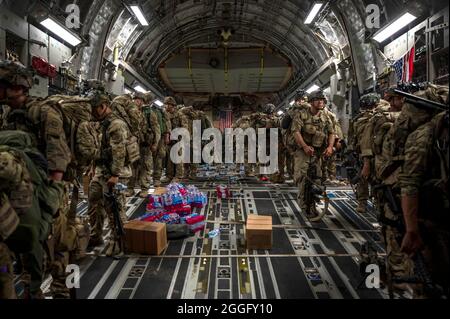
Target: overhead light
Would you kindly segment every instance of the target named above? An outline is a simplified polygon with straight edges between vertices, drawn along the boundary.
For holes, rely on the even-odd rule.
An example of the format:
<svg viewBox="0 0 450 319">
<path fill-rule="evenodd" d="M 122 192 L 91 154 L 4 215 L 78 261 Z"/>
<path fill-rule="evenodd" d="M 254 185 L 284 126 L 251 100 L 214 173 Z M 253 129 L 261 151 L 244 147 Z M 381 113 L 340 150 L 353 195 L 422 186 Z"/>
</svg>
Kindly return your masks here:
<svg viewBox="0 0 450 319">
<path fill-rule="evenodd" d="M 50 31 L 74 47 L 80 44 L 82 41 L 81 39 L 70 32 L 64 27 L 57 22 L 57 21 L 50 17 L 39 23 L 42 25 Z"/>
<path fill-rule="evenodd" d="M 164 103 L 159 100 L 156 100 L 154 103 L 160 107 L 164 105 Z"/>
<path fill-rule="evenodd" d="M 148 26 L 149 24 L 144 16 L 144 15 L 141 10 L 139 6 L 135 5 L 133 5 L 129 7 L 131 8 L 131 9 L 142 26 Z"/>
<path fill-rule="evenodd" d="M 277 114 L 279 115 L 279 116 L 285 113 L 281 110 L 280 111 L 279 110 Z"/>
<path fill-rule="evenodd" d="M 320 87 L 314 84 L 315 85 L 313 85 L 305 92 L 309 94 L 318 90 L 319 88 L 320 90 Z"/>
<path fill-rule="evenodd" d="M 142 93 L 147 93 L 147 89 L 146 91 L 142 86 L 138 85 L 137 84 L 134 88 L 135 91 Z"/>
<path fill-rule="evenodd" d="M 382 42 L 406 26 L 417 18 L 417 17 L 407 12 L 400 17 L 394 21 L 389 25 L 378 32 L 373 37 L 374 40 L 380 43 Z"/>
<path fill-rule="evenodd" d="M 294 100 L 290 102 L 290 106 L 293 106 L 295 104 L 295 100 Z"/>
<path fill-rule="evenodd" d="M 323 5 L 322 3 L 316 3 L 311 10 L 306 19 L 304 23 L 305 24 L 310 24 L 314 19 L 320 10 Z"/>
</svg>

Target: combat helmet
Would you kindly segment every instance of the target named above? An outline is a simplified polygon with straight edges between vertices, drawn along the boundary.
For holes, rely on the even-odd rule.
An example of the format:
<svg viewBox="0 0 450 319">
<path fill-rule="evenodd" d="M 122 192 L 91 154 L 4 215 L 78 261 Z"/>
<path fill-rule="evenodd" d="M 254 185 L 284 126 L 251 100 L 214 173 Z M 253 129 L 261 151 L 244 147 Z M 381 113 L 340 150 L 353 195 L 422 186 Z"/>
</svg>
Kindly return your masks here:
<svg viewBox="0 0 450 319">
<path fill-rule="evenodd" d="M 151 103 L 155 98 L 155 96 L 150 92 L 144 93 L 140 92 L 136 92 L 134 95 L 134 99 L 141 99 L 146 105 Z"/>
<path fill-rule="evenodd" d="M 309 96 L 309 101 L 311 102 L 315 100 L 319 100 L 324 99 L 326 100 L 326 97 L 323 91 L 324 90 L 319 89 L 319 90 L 312 92 Z"/>
<path fill-rule="evenodd" d="M 307 100 L 309 99 L 309 95 L 305 90 L 301 89 L 299 90 L 297 90 L 295 96 L 295 101 L 302 100 L 308 101 Z"/>
<path fill-rule="evenodd" d="M 19 62 L 4 60 L 0 62 L 0 80 L 14 86 L 21 86 L 27 89 L 31 88 L 33 84 L 33 74 L 31 70 L 27 69 L 24 65 Z"/>
<path fill-rule="evenodd" d="M 263 112 L 266 114 L 272 114 L 275 110 L 276 108 L 274 104 L 269 103 L 268 105 L 267 103 L 263 109 Z"/>
<path fill-rule="evenodd" d="M 164 104 L 166 105 L 170 105 L 168 104 L 175 106 L 179 105 L 178 104 L 175 99 L 176 98 L 170 97 L 166 97 L 164 100 Z"/>
<path fill-rule="evenodd" d="M 379 94 L 375 93 L 369 93 L 362 96 L 359 101 L 360 107 L 361 108 L 369 108 L 375 106 L 380 103 L 381 98 Z"/>
</svg>

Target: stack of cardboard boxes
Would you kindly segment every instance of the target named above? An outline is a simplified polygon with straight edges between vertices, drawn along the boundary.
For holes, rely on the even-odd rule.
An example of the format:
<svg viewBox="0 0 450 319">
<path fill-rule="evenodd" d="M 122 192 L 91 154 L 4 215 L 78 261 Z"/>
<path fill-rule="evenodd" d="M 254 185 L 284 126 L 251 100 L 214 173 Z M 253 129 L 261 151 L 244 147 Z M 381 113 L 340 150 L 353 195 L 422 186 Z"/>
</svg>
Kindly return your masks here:
<svg viewBox="0 0 450 319">
<path fill-rule="evenodd" d="M 273 241 L 272 230 L 272 216 L 248 215 L 247 219 L 246 228 L 246 235 L 247 249 L 262 249 L 271 249 Z"/>
</svg>

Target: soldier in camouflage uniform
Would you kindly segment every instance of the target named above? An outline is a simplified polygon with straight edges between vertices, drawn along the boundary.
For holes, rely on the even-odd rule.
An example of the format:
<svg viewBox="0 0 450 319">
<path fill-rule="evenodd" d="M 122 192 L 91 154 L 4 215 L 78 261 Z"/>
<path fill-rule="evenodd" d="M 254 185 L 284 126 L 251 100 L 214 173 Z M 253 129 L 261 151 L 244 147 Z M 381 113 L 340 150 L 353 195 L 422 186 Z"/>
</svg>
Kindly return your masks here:
<svg viewBox="0 0 450 319">
<path fill-rule="evenodd" d="M 116 225 L 114 223 L 114 215 L 112 203 L 106 200 L 104 194 L 109 193 L 114 193 L 117 199 L 118 209 L 123 223 L 128 219 L 125 213 L 125 204 L 126 198 L 123 192 L 118 191 L 116 187 L 118 183 L 126 184 L 132 173 L 130 165 L 139 159 L 139 146 L 136 137 L 132 135 L 130 126 L 128 125 L 123 112 L 112 111 L 108 97 L 100 94 L 93 104 L 93 113 L 96 119 L 101 120 L 101 157 L 97 162 L 95 174 L 90 186 L 89 201 L 89 215 L 91 219 L 92 230 L 91 239 L 94 242 L 102 237 L 104 220 L 104 212 L 106 211 L 112 233 L 107 251 L 107 255 L 112 256 L 123 254 L 121 239 L 118 237 Z"/>
<path fill-rule="evenodd" d="M 8 246 L 5 242 L 14 232 L 17 228 L 20 221 L 18 215 L 10 203 L 7 195 L 10 189 L 15 189 L 19 188 L 23 180 L 29 175 L 25 164 L 13 151 L 2 150 L 2 145 L 0 145 L 0 299 L 17 299 L 14 285 L 13 262 L 13 253 L 9 250 Z"/>
<path fill-rule="evenodd" d="M 298 146 L 295 153 L 294 178 L 299 190 L 298 198 L 300 209 L 309 217 L 313 217 L 317 216 L 316 206 L 312 205 L 310 211 L 307 211 L 305 190 L 308 168 L 312 165 L 314 166 L 315 174 L 313 182 L 320 184 L 322 172 L 322 158 L 330 157 L 333 153 L 333 148 L 335 140 L 335 133 L 331 122 L 328 117 L 323 111 L 326 103 L 326 99 L 322 91 L 320 90 L 310 94 L 310 100 L 311 106 L 309 109 L 300 111 L 294 118 L 292 124 L 293 135 Z"/>
<path fill-rule="evenodd" d="M 349 150 L 355 152 L 360 160 L 367 156 L 368 149 L 366 148 L 363 152 L 363 148 L 361 145 L 363 133 L 369 121 L 372 117 L 374 113 L 374 109 L 378 106 L 381 100 L 380 96 L 375 93 L 370 93 L 360 97 L 360 112 L 351 120 L 348 133 L 349 139 Z M 369 181 L 371 169 L 370 162 L 367 157 L 363 164 L 362 171 L 357 173 L 361 175 L 356 186 L 356 197 L 358 204 L 356 211 L 360 213 L 365 213 L 367 208 L 367 202 L 369 198 Z"/>
<path fill-rule="evenodd" d="M 308 102 L 308 93 L 303 90 L 298 90 L 295 96 L 295 100 L 294 104 L 287 109 L 286 113 L 282 119 L 289 119 L 286 128 L 283 128 L 282 132 L 283 138 L 283 143 L 286 150 L 286 165 L 289 177 L 293 179 L 294 173 L 294 154 L 296 150 L 297 146 L 291 127 L 292 120 L 298 112 L 309 109 L 310 105 Z"/>
<path fill-rule="evenodd" d="M 157 151 L 157 146 L 161 138 L 159 123 L 156 115 L 151 108 L 151 103 L 154 99 L 154 95 L 150 93 L 145 93 L 147 94 L 137 92 L 134 97 L 134 102 L 137 106 L 141 114 L 142 119 L 141 120 L 140 152 L 141 156 L 140 160 L 133 165 L 133 176 L 128 186 L 131 192 L 134 188 L 137 181 L 141 189 L 139 196 L 145 198 L 148 194 L 148 189 L 149 189 L 153 163 L 153 153 Z"/>
<path fill-rule="evenodd" d="M 253 163 L 249 163 L 248 154 L 248 142 L 246 137 L 246 140 L 244 150 L 244 166 L 245 176 L 249 177 L 253 177 L 254 176 L 254 172 L 255 164 Z M 237 129 L 239 128 L 243 130 L 244 131 L 250 128 L 252 128 L 252 120 L 251 116 L 242 116 L 241 118 L 237 120 L 233 126 L 233 129 Z"/>
<path fill-rule="evenodd" d="M 68 145 L 66 129 L 68 129 L 67 124 L 60 108 L 53 103 L 42 103 L 42 99 L 31 98 L 27 94 L 32 82 L 31 76 L 26 74 L 25 67 L 17 63 L 5 61 L 0 63 L 0 78 L 2 82 L 2 98 L 8 106 L 8 112 L 3 121 L 3 130 L 19 130 L 30 134 L 34 145 L 46 158 L 51 186 L 56 195 L 55 199 L 48 198 L 48 203 L 41 203 L 40 211 L 37 205 L 34 218 L 30 223 L 34 223 L 38 227 L 51 224 L 53 216 L 56 222 L 62 214 L 61 210 L 57 215 L 51 208 L 56 205 L 62 205 L 63 200 L 62 193 L 64 186 L 62 182 L 63 176 L 66 171 L 71 160 L 71 151 Z M 44 254 L 43 245 L 48 236 L 49 227 L 42 229 L 39 236 L 40 244 L 35 245 L 32 251 L 23 254 L 26 276 L 26 296 L 32 298 L 42 298 L 40 287 L 43 279 L 43 262 Z M 40 220 L 45 212 L 50 212 L 50 217 L 45 220 Z M 18 84 L 8 87 L 7 83 L 13 83 L 20 80 Z M 53 239 L 55 246 L 59 244 L 57 239 Z"/>
<path fill-rule="evenodd" d="M 156 152 L 153 152 L 153 182 L 155 187 L 161 187 L 161 179 L 163 171 L 163 164 L 165 160 L 168 151 L 168 147 L 170 143 L 170 138 L 171 124 L 169 116 L 165 109 L 164 105 L 160 106 L 155 104 L 150 110 L 156 117 L 160 129 L 159 134 L 161 137 L 157 146 Z"/>
<path fill-rule="evenodd" d="M 332 183 L 336 181 L 336 158 L 334 153 L 330 158 L 324 159 L 323 170 L 323 174 L 322 179 L 327 183 Z M 341 126 L 337 117 L 332 111 L 325 107 L 324 111 L 329 117 L 334 129 L 335 133 L 335 143 L 334 147 L 337 152 L 341 147 L 341 142 L 343 139 L 343 134 Z"/>
<path fill-rule="evenodd" d="M 192 105 L 188 107 L 184 107 L 180 109 L 180 113 L 184 115 L 187 120 L 189 133 L 191 138 L 190 149 L 190 154 L 191 162 L 193 159 L 194 146 L 193 139 L 193 125 L 194 121 L 201 120 L 198 113 L 194 109 Z M 184 163 L 184 174 L 183 179 L 193 179 L 196 177 L 197 167 L 196 163 Z"/>
<path fill-rule="evenodd" d="M 171 129 L 182 128 L 188 129 L 189 124 L 188 120 L 185 115 L 181 113 L 174 98 L 172 97 L 167 97 L 164 102 L 166 109 L 171 125 Z M 168 181 L 175 182 L 179 182 L 183 178 L 184 170 L 183 163 L 178 164 L 174 164 L 171 159 L 170 152 L 170 146 L 167 150 L 166 171 L 166 177 Z M 177 141 L 171 141 L 172 147 Z"/>
<path fill-rule="evenodd" d="M 405 221 L 406 232 L 402 240 L 401 250 L 409 256 L 415 256 L 418 252 L 423 256 L 425 266 L 431 277 L 431 282 L 442 290 L 441 294 L 448 298 L 450 290 L 449 272 L 450 264 L 449 247 L 450 243 L 449 194 L 449 116 L 448 110 L 438 114 L 429 122 L 421 126 L 409 135 L 405 147 L 405 158 L 399 178 L 399 183 L 401 190 L 403 217 Z M 425 288 L 422 295 L 427 298 L 433 298 L 442 297 Z"/>
<path fill-rule="evenodd" d="M 421 134 L 428 130 L 422 126 L 431 125 L 430 120 L 436 112 L 431 110 L 421 109 L 409 103 L 403 104 L 404 99 L 390 89 L 386 96 L 395 112 L 401 110 L 396 119 L 382 139 L 381 154 L 375 156 L 375 164 L 376 176 L 381 180 L 383 188 L 391 193 L 394 200 L 395 206 L 384 196 L 377 195 L 380 208 L 380 216 L 386 245 L 388 273 L 391 277 L 403 278 L 412 276 L 414 271 L 413 261 L 407 254 L 411 251 L 407 247 L 404 253 L 401 249 L 401 241 L 405 231 L 404 219 L 406 223 L 406 232 L 410 231 L 405 241 L 415 240 L 414 226 L 408 224 L 409 213 L 415 213 L 410 201 L 412 198 L 414 204 L 418 183 L 424 183 L 424 180 L 416 177 L 425 172 L 433 172 L 434 166 L 427 167 L 421 166 L 425 163 L 430 166 L 430 159 L 424 160 L 424 151 L 429 150 L 433 154 L 431 141 L 427 141 Z M 443 104 L 448 96 L 448 87 L 429 85 L 428 89 L 413 93 L 417 96 Z M 421 188 L 427 203 L 426 210 L 422 209 L 423 212 L 428 211 L 432 203 L 439 203 L 439 200 L 432 200 L 439 192 L 430 185 Z M 403 284 L 394 284 L 394 288 L 405 289 L 409 286 L 414 289 L 414 297 L 423 297 L 422 286 Z M 374 150 L 378 144 L 377 138 L 389 122 L 380 120 L 379 131 L 373 133 Z M 400 206 L 405 209 L 406 216 L 402 216 Z M 399 200 L 403 195 L 406 200 Z M 416 134 L 418 127 L 426 131 L 418 130 Z M 432 221 L 434 217 L 430 217 Z"/>
</svg>

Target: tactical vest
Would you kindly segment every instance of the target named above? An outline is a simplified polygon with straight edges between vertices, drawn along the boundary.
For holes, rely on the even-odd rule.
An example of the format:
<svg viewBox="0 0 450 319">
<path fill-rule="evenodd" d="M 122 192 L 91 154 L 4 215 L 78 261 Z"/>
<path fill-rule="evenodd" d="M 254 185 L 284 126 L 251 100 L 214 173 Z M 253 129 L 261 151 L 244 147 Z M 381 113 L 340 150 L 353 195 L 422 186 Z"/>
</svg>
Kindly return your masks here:
<svg viewBox="0 0 450 319">
<path fill-rule="evenodd" d="M 329 121 L 328 117 L 325 113 L 321 112 L 316 116 L 314 116 L 307 111 L 299 113 L 304 125 L 301 132 L 303 138 L 305 142 L 310 146 L 317 149 L 324 149 L 327 145 L 326 146 L 328 135 L 332 132 L 328 132 L 326 128 Z"/>
</svg>

